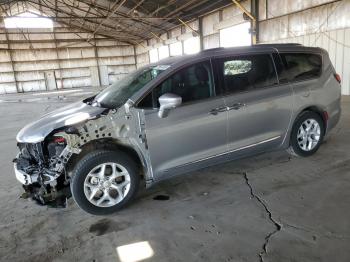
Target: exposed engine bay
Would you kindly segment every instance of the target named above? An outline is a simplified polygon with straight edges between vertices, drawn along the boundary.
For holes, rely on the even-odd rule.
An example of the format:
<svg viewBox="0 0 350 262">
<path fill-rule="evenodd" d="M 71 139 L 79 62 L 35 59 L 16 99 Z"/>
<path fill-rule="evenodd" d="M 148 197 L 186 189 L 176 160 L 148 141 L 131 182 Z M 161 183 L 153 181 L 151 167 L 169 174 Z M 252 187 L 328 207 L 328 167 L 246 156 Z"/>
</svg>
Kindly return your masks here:
<svg viewBox="0 0 350 262">
<path fill-rule="evenodd" d="M 67 198 L 71 196 L 69 188 L 69 177 L 67 177 L 65 170 L 65 165 L 73 153 L 68 148 L 63 137 L 52 137 L 48 142 L 29 144 L 18 143 L 18 145 L 20 152 L 14 162 L 18 170 L 22 171 L 26 177 L 25 183 L 23 186 L 25 192 L 21 197 L 26 198 L 30 197 L 42 205 L 48 204 L 54 207 L 65 207 Z"/>
<path fill-rule="evenodd" d="M 53 207 L 65 207 L 67 199 L 71 196 L 70 187 L 70 175 L 67 170 L 67 166 L 73 155 L 77 156 L 81 153 L 85 145 L 92 143 L 97 143 L 101 148 L 109 147 L 113 142 L 132 148 L 137 154 L 141 160 L 143 168 L 148 166 L 144 157 L 147 150 L 147 145 L 145 139 L 143 121 L 139 113 L 133 112 L 120 108 L 122 110 L 111 110 L 87 120 L 73 125 L 65 126 L 53 131 L 42 142 L 34 143 L 18 143 L 20 152 L 14 160 L 15 170 L 17 179 L 22 182 L 25 193 L 21 196 L 24 198 L 31 198 L 41 205 L 47 205 Z M 145 169 L 145 179 L 152 177 L 149 170 Z"/>
</svg>

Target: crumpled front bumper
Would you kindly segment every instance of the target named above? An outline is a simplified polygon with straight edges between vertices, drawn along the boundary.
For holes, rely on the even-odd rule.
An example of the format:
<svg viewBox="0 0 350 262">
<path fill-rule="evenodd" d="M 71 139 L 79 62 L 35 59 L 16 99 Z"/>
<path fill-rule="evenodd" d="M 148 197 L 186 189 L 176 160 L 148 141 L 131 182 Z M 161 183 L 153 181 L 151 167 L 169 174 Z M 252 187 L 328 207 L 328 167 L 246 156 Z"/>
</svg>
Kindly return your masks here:
<svg viewBox="0 0 350 262">
<path fill-rule="evenodd" d="M 30 175 L 21 170 L 18 169 L 17 164 L 18 163 L 14 163 L 14 169 L 16 178 L 21 184 L 25 185 L 29 185 L 34 183 L 37 182 L 38 176 L 36 175 Z"/>
<path fill-rule="evenodd" d="M 26 173 L 24 168 L 22 171 L 21 165 L 24 163 L 20 162 L 22 157 L 21 153 L 19 153 L 14 160 L 14 170 L 16 179 L 21 183 L 25 192 L 20 197 L 25 199 L 29 198 L 34 199 L 36 203 L 40 205 L 46 205 L 50 207 L 61 208 L 67 206 L 67 200 L 71 195 L 69 184 L 65 185 L 61 185 L 58 189 L 58 191 L 56 187 L 54 188 L 49 185 L 43 184 L 42 177 L 39 178 L 39 172 L 35 172 L 31 174 Z"/>
</svg>

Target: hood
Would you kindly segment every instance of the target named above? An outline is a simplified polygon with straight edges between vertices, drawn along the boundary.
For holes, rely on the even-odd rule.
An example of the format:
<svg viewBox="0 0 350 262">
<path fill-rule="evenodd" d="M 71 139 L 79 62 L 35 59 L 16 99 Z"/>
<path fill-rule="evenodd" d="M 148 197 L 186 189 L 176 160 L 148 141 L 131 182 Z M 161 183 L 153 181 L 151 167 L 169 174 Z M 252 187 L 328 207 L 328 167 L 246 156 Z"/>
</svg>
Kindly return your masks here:
<svg viewBox="0 0 350 262">
<path fill-rule="evenodd" d="M 92 117 L 96 116 L 106 110 L 105 108 L 91 106 L 82 102 L 77 102 L 64 107 L 49 113 L 45 115 L 38 120 L 31 123 L 27 125 L 18 133 L 16 138 L 18 142 L 23 143 L 37 143 L 43 141 L 48 134 L 49 134 L 54 130 L 62 127 L 79 123 L 84 121 Z"/>
</svg>

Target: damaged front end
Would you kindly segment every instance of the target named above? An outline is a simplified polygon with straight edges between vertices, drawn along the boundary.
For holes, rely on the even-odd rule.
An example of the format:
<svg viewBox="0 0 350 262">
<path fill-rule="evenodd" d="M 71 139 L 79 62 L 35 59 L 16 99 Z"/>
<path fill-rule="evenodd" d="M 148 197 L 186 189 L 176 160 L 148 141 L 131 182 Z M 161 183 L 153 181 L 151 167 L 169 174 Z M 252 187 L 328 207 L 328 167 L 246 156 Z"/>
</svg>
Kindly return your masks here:
<svg viewBox="0 0 350 262">
<path fill-rule="evenodd" d="M 89 117 L 80 118 L 84 113 L 79 112 L 72 116 L 66 117 L 62 123 L 56 120 L 55 125 L 51 125 L 48 117 L 42 119 L 22 129 L 17 137 L 18 145 L 20 152 L 14 160 L 14 166 L 16 177 L 23 185 L 25 191 L 22 198 L 31 198 L 41 205 L 47 205 L 53 207 L 65 207 L 67 199 L 71 196 L 70 187 L 70 182 L 72 175 L 72 171 L 77 162 L 88 152 L 97 149 L 111 149 L 122 148 L 133 157 L 138 158 L 146 184 L 150 184 L 153 180 L 152 171 L 150 167 L 150 162 L 145 134 L 144 115 L 138 110 L 130 110 L 129 105 L 117 110 L 101 110 L 96 114 L 89 114 Z M 63 112 L 56 111 L 53 116 L 72 113 L 66 110 Z"/>
<path fill-rule="evenodd" d="M 67 162 L 73 153 L 73 150 L 70 149 L 63 137 L 57 137 L 53 136 L 43 142 L 33 143 L 18 143 L 18 145 L 20 152 L 14 160 L 14 167 L 17 180 L 21 182 L 25 191 L 25 193 L 21 196 L 24 198 L 31 198 L 41 205 L 47 205 L 53 207 L 65 207 L 67 199 L 71 196 L 69 185 L 69 178 L 66 173 L 65 166 Z"/>
</svg>

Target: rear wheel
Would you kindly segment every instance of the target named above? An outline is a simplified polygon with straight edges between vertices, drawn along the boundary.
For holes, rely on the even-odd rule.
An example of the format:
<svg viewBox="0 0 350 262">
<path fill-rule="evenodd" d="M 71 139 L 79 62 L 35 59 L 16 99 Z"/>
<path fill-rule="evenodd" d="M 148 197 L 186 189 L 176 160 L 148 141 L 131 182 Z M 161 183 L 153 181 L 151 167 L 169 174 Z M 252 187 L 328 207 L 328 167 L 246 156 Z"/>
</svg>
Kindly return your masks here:
<svg viewBox="0 0 350 262">
<path fill-rule="evenodd" d="M 311 155 L 315 153 L 318 149 L 322 143 L 325 131 L 324 123 L 321 117 L 317 113 L 310 111 L 305 111 L 299 115 L 294 124 L 293 127 L 290 140 L 290 146 L 288 151 L 292 154 L 298 156 L 306 157 Z"/>
<path fill-rule="evenodd" d="M 135 162 L 127 155 L 118 151 L 113 151 L 99 150 L 87 154 L 77 165 L 73 172 L 73 177 L 71 183 L 71 189 L 73 197 L 79 207 L 90 214 L 99 215 L 109 214 L 115 212 L 130 202 L 132 198 L 136 195 L 139 185 L 139 178 Z"/>
</svg>

